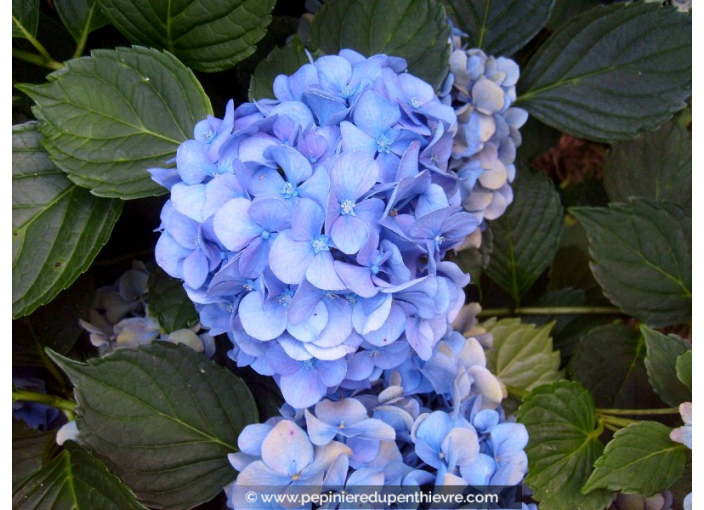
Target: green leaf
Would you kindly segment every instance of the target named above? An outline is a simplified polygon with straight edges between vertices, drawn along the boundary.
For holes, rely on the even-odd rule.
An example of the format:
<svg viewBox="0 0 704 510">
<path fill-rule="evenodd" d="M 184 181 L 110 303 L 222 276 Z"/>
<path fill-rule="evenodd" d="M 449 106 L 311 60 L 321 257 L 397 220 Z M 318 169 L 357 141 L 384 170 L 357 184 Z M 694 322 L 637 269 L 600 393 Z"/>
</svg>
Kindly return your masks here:
<svg viewBox="0 0 704 510">
<path fill-rule="evenodd" d="M 198 322 L 199 316 L 192 302 L 188 297 L 183 287 L 183 282 L 166 274 L 160 267 L 156 266 L 151 269 L 148 282 L 149 296 L 148 308 L 149 315 L 157 319 L 160 325 L 167 334 L 177 330 L 190 327 Z"/>
<path fill-rule="evenodd" d="M 673 334 L 665 335 L 642 324 L 640 330 L 645 339 L 647 350 L 647 355 L 645 359 L 645 364 L 650 382 L 654 389 L 666 403 L 672 406 L 678 406 L 681 402 L 692 402 L 692 392 L 685 387 L 676 377 L 676 365 L 677 357 L 691 349 L 691 344 L 678 336 Z"/>
<path fill-rule="evenodd" d="M 547 29 L 553 31 L 560 27 L 565 22 L 570 20 L 580 13 L 600 5 L 601 4 L 600 0 L 556 0 L 549 20 L 546 26 Z"/>
<path fill-rule="evenodd" d="M 276 47 L 269 54 L 266 59 L 261 61 L 257 66 L 251 78 L 249 89 L 249 97 L 250 101 L 255 101 L 267 98 L 274 98 L 273 84 L 274 80 L 278 75 L 283 74 L 290 75 L 297 71 L 303 65 L 309 63 L 304 47 L 299 37 L 296 34 L 291 41 L 282 48 Z"/>
<path fill-rule="evenodd" d="M 90 188 L 94 195 L 127 199 L 161 194 L 167 191 L 152 179 L 146 168 L 163 166 L 174 157 L 179 144 L 191 137 L 196 123 L 212 113 L 210 102 L 192 72 L 170 54 L 140 47 L 93 51 L 92 56 L 69 61 L 66 68 L 49 75 L 46 84 L 17 86 L 35 100 L 34 114 L 43 122 L 41 130 L 45 137 L 44 144 L 54 163 L 67 173 L 76 184 Z"/>
<path fill-rule="evenodd" d="M 528 456 L 530 469 L 525 481 L 534 491 L 533 498 L 539 501 L 541 510 L 603 510 L 610 502 L 614 493 L 606 490 L 597 490 L 587 495 L 581 494 L 580 490 L 592 472 L 592 464 L 602 453 L 603 447 L 599 439 L 601 428 L 595 430 L 596 412 L 592 398 L 587 390 L 576 382 L 560 381 L 555 383 L 538 387 L 525 397 L 518 413 L 518 421 L 527 427 L 529 438 L 528 444 L 525 450 Z"/>
<path fill-rule="evenodd" d="M 545 26 L 549 19 L 555 0 L 445 0 L 448 12 L 453 24 L 468 35 L 468 47 L 473 48 L 479 48 L 489 55 L 511 55 L 524 46 Z"/>
<path fill-rule="evenodd" d="M 676 371 L 678 379 L 686 386 L 692 391 L 692 351 L 690 350 L 678 356 L 676 363 Z"/>
<path fill-rule="evenodd" d="M 558 249 L 562 228 L 563 209 L 559 197 L 552 184 L 544 174 L 521 168 L 518 173 L 514 186 L 514 200 L 503 216 L 496 220 L 488 222 L 492 230 L 494 246 L 486 273 L 490 278 L 510 294 L 517 303 L 538 278 L 549 266 Z"/>
<path fill-rule="evenodd" d="M 33 474 L 41 469 L 43 465 L 49 461 L 57 447 L 55 440 L 56 431 L 39 432 L 33 429 L 28 428 L 24 423 L 13 419 L 12 426 L 12 484 L 13 488 L 18 487 Z"/>
<path fill-rule="evenodd" d="M 487 351 L 487 368 L 498 377 L 504 385 L 511 387 L 529 391 L 540 385 L 553 382 L 560 378 L 559 368 L 560 364 L 560 353 L 553 350 L 552 339 L 550 335 L 554 322 L 538 327 L 533 324 L 522 324 L 520 319 L 505 319 L 499 320 L 492 318 L 481 325 L 494 336 L 493 348 Z"/>
<path fill-rule="evenodd" d="M 329 54 L 337 54 L 341 49 L 349 48 L 368 56 L 382 53 L 407 59 L 409 72 L 438 88 L 448 73 L 450 48 L 448 41 L 450 30 L 445 10 L 440 0 L 399 0 L 391 2 L 384 0 L 334 0 L 329 2 L 317 13 L 311 26 L 310 48 Z"/>
<path fill-rule="evenodd" d="M 54 5 L 62 21 L 67 29 L 77 42 L 85 41 L 89 33 L 110 23 L 99 7 L 97 0 L 54 0 Z"/>
<path fill-rule="evenodd" d="M 12 38 L 27 38 L 27 34 L 33 37 L 37 34 L 40 10 L 39 0 L 12 0 Z"/>
<path fill-rule="evenodd" d="M 256 43 L 262 39 L 270 22 L 275 0 L 184 0 L 177 3 L 167 0 L 152 0 L 135 4 L 134 0 L 97 0 L 106 17 L 133 43 L 167 50 L 194 70 L 212 72 L 228 69 L 252 54 L 256 48 Z"/>
<path fill-rule="evenodd" d="M 653 129 L 685 106 L 685 99 L 691 95 L 692 52 L 691 45 L 691 16 L 677 11 L 674 7 L 662 8 L 657 3 L 618 3 L 605 7 L 596 7 L 574 18 L 557 30 L 531 59 L 522 73 L 516 105 L 526 109 L 543 122 L 569 134 L 582 138 L 606 142 L 633 138 L 640 132 Z"/>
<path fill-rule="evenodd" d="M 226 485 L 235 479 L 236 473 L 227 459 L 227 454 L 238 451 L 237 439 L 244 426 L 258 421 L 256 406 L 251 394 L 243 382 L 230 372 L 185 346 L 157 342 L 138 348 L 124 348 L 102 358 L 89 360 L 87 364 L 78 363 L 50 352 L 51 357 L 61 366 L 74 384 L 77 403 L 76 418 L 81 442 L 95 451 L 120 478 L 135 491 L 139 499 L 147 505 L 162 508 L 190 508 L 211 499 Z"/>
<path fill-rule="evenodd" d="M 38 123 L 31 122 L 13 127 L 12 143 L 13 149 L 12 172 L 13 214 L 12 220 L 13 236 L 12 248 L 13 300 L 13 318 L 29 314 L 39 306 L 52 300 L 59 292 L 72 284 L 89 266 L 101 248 L 107 241 L 122 208 L 120 200 L 106 200 L 94 197 L 86 190 L 75 185 L 58 169 L 52 164 L 47 153 L 41 147 L 42 135 L 37 131 Z"/>
<path fill-rule="evenodd" d="M 129 488 L 121 483 L 119 479 L 110 473 L 107 468 L 86 450 L 72 441 L 68 441 L 64 446 L 63 452 L 44 468 L 29 479 L 13 493 L 13 510 L 43 510 L 47 509 L 58 510 L 147 510 L 135 498 Z"/>
<path fill-rule="evenodd" d="M 604 184 L 610 200 L 614 202 L 627 202 L 630 197 L 640 197 L 675 203 L 686 209 L 691 208 L 692 196 L 692 142 L 685 130 L 676 121 L 666 123 L 656 131 L 646 133 L 635 139 L 615 144 L 605 160 L 603 171 Z"/>
<path fill-rule="evenodd" d="M 627 314 L 635 317 L 653 327 L 661 327 L 691 321 L 692 292 L 692 216 L 673 204 L 655 202 L 643 199 L 633 199 L 627 204 L 611 204 L 609 208 L 572 208 L 570 211 L 586 229 L 590 244 L 590 254 L 593 261 L 590 266 L 606 297 Z"/>
<path fill-rule="evenodd" d="M 659 407 L 659 402 L 649 383 L 644 362 L 646 348 L 645 341 L 639 332 L 627 326 L 618 324 L 607 324 L 592 329 L 581 338 L 574 351 L 568 370 L 572 379 L 580 383 L 590 391 L 597 407 L 608 408 L 648 408 Z"/>
<path fill-rule="evenodd" d="M 583 490 L 587 492 L 597 489 L 608 489 L 651 496 L 667 489 L 680 477 L 684 469 L 686 460 L 686 447 L 671 440 L 669 436 L 671 429 L 661 423 L 650 421 L 641 421 L 618 431 L 607 445 L 602 456 L 595 462 L 595 468 Z"/>
</svg>

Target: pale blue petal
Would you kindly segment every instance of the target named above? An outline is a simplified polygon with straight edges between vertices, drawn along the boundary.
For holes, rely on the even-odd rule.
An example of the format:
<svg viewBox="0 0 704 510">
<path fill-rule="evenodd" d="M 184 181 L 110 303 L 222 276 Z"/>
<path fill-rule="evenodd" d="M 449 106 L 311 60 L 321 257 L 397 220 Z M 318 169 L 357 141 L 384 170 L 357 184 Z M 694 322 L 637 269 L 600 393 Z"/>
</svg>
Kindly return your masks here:
<svg viewBox="0 0 704 510">
<path fill-rule="evenodd" d="M 314 455 L 313 446 L 304 431 L 292 421 L 284 420 L 276 424 L 262 444 L 262 459 L 265 464 L 279 473 L 292 476 L 300 472 L 313 461 Z"/>
<path fill-rule="evenodd" d="M 378 291 L 371 279 L 371 270 L 367 267 L 363 267 L 339 261 L 335 261 L 335 270 L 342 281 L 347 287 L 361 297 L 373 297 Z"/>
<path fill-rule="evenodd" d="M 182 265 L 183 261 L 191 252 L 191 250 L 184 248 L 174 240 L 172 236 L 166 232 L 163 232 L 157 242 L 155 249 L 155 259 L 159 266 L 171 276 L 177 278 L 182 278 Z"/>
<path fill-rule="evenodd" d="M 176 159 L 179 174 L 184 183 L 189 185 L 201 183 L 206 177 L 214 175 L 217 171 L 217 167 L 209 160 L 207 154 L 208 146 L 195 140 L 187 140 L 178 147 Z"/>
<path fill-rule="evenodd" d="M 373 185 L 377 182 L 378 172 L 378 167 L 375 160 L 370 156 L 364 153 L 344 152 L 336 158 L 330 171 L 331 190 L 335 196 L 341 200 L 350 200 L 355 201 L 371 189 Z"/>
<path fill-rule="evenodd" d="M 267 149 L 265 156 L 274 160 L 284 171 L 288 182 L 297 184 L 302 182 L 309 178 L 312 174 L 312 168 L 309 161 L 299 152 L 291 147 L 279 145 Z"/>
<path fill-rule="evenodd" d="M 222 244 L 231 251 L 238 251 L 245 247 L 253 238 L 257 237 L 262 233 L 263 229 L 249 218 L 248 211 L 251 205 L 249 200 L 241 198 L 235 198 L 223 205 L 214 217 L 213 225 L 215 233 Z"/>
<path fill-rule="evenodd" d="M 360 219 L 350 215 L 339 216 L 333 223 L 330 234 L 335 246 L 344 253 L 349 254 L 355 254 L 365 243 L 369 235 L 369 227 L 367 223 Z"/>
<path fill-rule="evenodd" d="M 361 96 L 356 105 L 353 115 L 354 123 L 363 131 L 375 138 L 376 138 L 393 125 L 400 119 L 400 111 L 398 106 L 385 99 L 375 92 L 371 91 L 367 91 Z"/>
<path fill-rule="evenodd" d="M 287 330 L 293 337 L 302 342 L 314 342 L 328 323 L 328 316 L 327 309 L 322 302 L 318 302 L 310 316 L 297 324 L 289 324 Z"/>
<path fill-rule="evenodd" d="M 171 190 L 171 200 L 174 208 L 182 214 L 198 222 L 203 222 L 204 218 L 202 214 L 202 210 L 205 203 L 205 192 L 206 186 L 202 184 L 194 185 L 189 186 L 183 183 L 178 183 L 173 186 Z"/>
<path fill-rule="evenodd" d="M 376 154 L 377 142 L 370 136 L 350 122 L 344 120 L 340 125 L 341 133 L 343 154 L 346 152 L 355 151 L 364 153 L 372 156 Z"/>
<path fill-rule="evenodd" d="M 270 268 L 274 275 L 283 282 L 289 284 L 299 284 L 303 279 L 309 264 L 315 255 L 314 250 L 310 242 L 305 242 L 294 241 L 291 237 L 291 230 L 286 230 L 278 235 L 271 248 L 269 257 L 270 263 Z"/>
<path fill-rule="evenodd" d="M 205 250 L 197 249 L 184 259 L 182 268 L 183 270 L 183 279 L 188 286 L 194 289 L 198 289 L 204 284 L 209 272 L 209 265 L 207 257 L 204 251 Z"/>
<path fill-rule="evenodd" d="M 378 329 L 364 335 L 364 339 L 371 344 L 378 347 L 383 347 L 391 344 L 397 340 L 406 329 L 406 316 L 402 309 L 397 304 L 392 304 L 389 314 L 382 326 Z"/>
<path fill-rule="evenodd" d="M 306 279 L 319 289 L 331 291 L 342 290 L 346 290 L 346 286 L 336 273 L 332 255 L 329 251 L 322 251 L 313 257 L 306 271 Z"/>
<path fill-rule="evenodd" d="M 325 423 L 313 415 L 307 410 L 305 412 L 306 428 L 309 436 L 312 443 L 316 445 L 322 446 L 327 444 L 334 439 L 338 432 L 337 428 Z"/>
<path fill-rule="evenodd" d="M 266 313 L 262 308 L 262 300 L 261 295 L 257 292 L 251 292 L 244 297 L 240 303 L 239 312 L 243 327 L 246 333 L 256 339 L 265 341 L 274 339 L 283 333 L 286 329 L 287 321 L 285 310 L 283 307 L 272 307 Z"/>
</svg>

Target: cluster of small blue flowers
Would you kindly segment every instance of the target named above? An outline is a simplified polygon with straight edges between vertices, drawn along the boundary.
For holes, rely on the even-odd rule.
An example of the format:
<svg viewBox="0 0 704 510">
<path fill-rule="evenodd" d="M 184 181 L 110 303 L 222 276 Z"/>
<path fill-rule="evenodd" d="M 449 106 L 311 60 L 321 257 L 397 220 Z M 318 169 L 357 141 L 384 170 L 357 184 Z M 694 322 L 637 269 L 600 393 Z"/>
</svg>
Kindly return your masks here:
<svg viewBox="0 0 704 510">
<path fill-rule="evenodd" d="M 237 441 L 241 451 L 230 455 L 230 462 L 240 473 L 235 483 L 226 488 L 231 508 L 251 508 L 251 501 L 243 499 L 250 490 L 266 486 L 270 492 L 291 493 L 298 487 L 345 490 L 353 493 L 358 486 L 416 487 L 427 484 L 461 486 L 515 485 L 523 479 L 527 469 L 527 459 L 524 449 L 529 438 L 523 425 L 507 421 L 499 404 L 502 397 L 499 381 L 486 370 L 483 347 L 475 337 L 466 338 L 455 332 L 439 343 L 428 361 L 407 359 L 398 370 L 385 370 L 373 386 L 363 391 L 337 390 L 310 409 L 296 411 L 285 406 L 281 416 L 245 428 Z"/>
<path fill-rule="evenodd" d="M 380 54 L 367 58 L 349 49 L 336 56 L 324 56 L 289 76 L 279 75 L 273 84 L 276 98 L 234 107 L 230 102 L 223 120 L 210 117 L 196 125 L 194 139 L 184 142 L 178 149 L 175 168 L 150 170 L 155 180 L 170 189 L 172 195 L 162 211 L 162 233 L 156 248 L 156 260 L 167 273 L 184 281 L 187 292 L 199 309 L 201 321 L 213 335 L 227 333 L 235 346 L 230 356 L 240 365 L 251 365 L 258 373 L 275 376 L 287 402 L 297 409 L 315 404 L 333 388 L 365 384 L 383 371 L 398 367 L 414 354 L 427 362 L 464 302 L 463 288 L 470 279 L 456 264 L 442 260 L 447 251 L 456 247 L 479 226 L 479 219 L 463 210 L 460 180 L 447 169 L 457 122 L 453 108 L 442 103 L 429 84 L 405 72 L 405 60 Z"/>
<path fill-rule="evenodd" d="M 455 107 L 459 125 L 456 133 L 449 168 L 456 172 L 462 183 L 461 189 L 462 205 L 480 220 L 494 220 L 503 214 L 514 198 L 510 184 L 515 178 L 516 170 L 515 165 L 516 151 L 522 140 L 519 129 L 529 119 L 526 110 L 510 106 L 517 100 L 515 87 L 519 77 L 519 67 L 513 60 L 503 57 L 496 58 L 486 55 L 482 50 L 460 48 L 461 37 L 455 36 L 452 40 L 454 49 L 450 57 L 451 71 L 443 86 L 443 101 Z"/>
<path fill-rule="evenodd" d="M 90 341 L 98 350 L 100 357 L 108 354 L 118 348 L 133 347 L 159 340 L 184 344 L 210 357 L 215 353 L 215 342 L 210 334 L 204 332 L 197 334 L 202 327 L 198 323 L 191 328 L 174 331 L 168 334 L 163 333 L 159 322 L 148 314 L 148 283 L 149 273 L 143 262 L 133 261 L 133 267 L 122 275 L 114 285 L 102 287 L 97 291 L 90 311 L 88 321 L 80 320 L 80 324 L 90 335 Z"/>
</svg>

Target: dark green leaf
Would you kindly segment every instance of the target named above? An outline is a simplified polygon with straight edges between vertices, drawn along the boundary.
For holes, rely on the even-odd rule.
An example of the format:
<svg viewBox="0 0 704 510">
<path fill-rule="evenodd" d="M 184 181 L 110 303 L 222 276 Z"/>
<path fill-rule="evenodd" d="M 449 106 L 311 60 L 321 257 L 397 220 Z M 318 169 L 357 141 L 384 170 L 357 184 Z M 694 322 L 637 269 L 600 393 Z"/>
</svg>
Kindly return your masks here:
<svg viewBox="0 0 704 510">
<path fill-rule="evenodd" d="M 525 450 L 528 456 L 530 469 L 525 481 L 534 491 L 533 498 L 539 501 L 541 510 L 601 510 L 609 504 L 613 495 L 611 491 L 597 490 L 585 496 L 581 494 L 580 490 L 591 474 L 593 462 L 602 454 L 603 447 L 599 439 L 601 430 L 595 430 L 596 412 L 592 398 L 587 390 L 575 382 L 562 381 L 538 387 L 525 397 L 518 413 L 518 421 L 526 426 L 530 439 Z"/>
<path fill-rule="evenodd" d="M 41 144 L 42 136 L 37 129 L 39 124 L 32 122 L 12 127 L 13 159 L 12 163 L 13 225 L 13 318 L 29 314 L 39 306 L 50 301 L 61 291 L 73 283 L 88 267 L 107 240 L 120 213 L 123 204 L 118 200 L 106 200 L 94 197 L 86 190 L 75 185 L 58 169 L 52 164 L 47 153 L 42 150 Z"/>
<path fill-rule="evenodd" d="M 311 27 L 310 47 L 315 50 L 319 49 L 328 54 L 337 54 L 341 49 L 349 48 L 368 56 L 383 53 L 394 56 L 405 58 L 410 72 L 438 88 L 448 72 L 450 48 L 448 41 L 450 30 L 445 10 L 440 0 L 399 0 L 391 2 L 384 0 L 334 0 L 327 3 L 316 15 Z"/>
<path fill-rule="evenodd" d="M 243 382 L 230 372 L 185 346 L 158 342 L 135 349 L 121 349 L 103 358 L 89 360 L 88 364 L 77 363 L 52 352 L 52 357 L 66 372 L 74 384 L 77 403 L 76 418 L 81 442 L 93 449 L 124 482 L 132 488 L 146 505 L 173 509 L 188 508 L 209 500 L 234 479 L 236 473 L 227 459 L 228 454 L 237 451 L 237 439 L 242 429 L 248 424 L 257 422 L 257 410 L 251 394 Z"/>
<path fill-rule="evenodd" d="M 600 0 L 556 0 L 549 20 L 546 26 L 549 30 L 553 31 L 559 28 L 564 23 L 570 20 L 577 15 L 601 4 Z"/>
<path fill-rule="evenodd" d="M 491 253 L 493 250 L 493 236 L 490 228 L 487 224 L 487 228 L 482 232 L 476 231 L 476 234 L 472 234 L 471 238 L 474 245 L 477 240 L 481 243 L 479 247 L 473 245 L 465 248 L 456 254 L 455 261 L 463 271 L 470 274 L 470 282 L 475 285 L 479 286 L 481 281 L 481 277 L 484 268 L 488 266 L 491 258 Z"/>
<path fill-rule="evenodd" d="M 505 319 L 499 320 L 492 318 L 482 324 L 483 328 L 493 335 L 493 348 L 487 351 L 487 367 L 505 385 L 511 387 L 529 391 L 540 385 L 553 382 L 560 378 L 559 368 L 560 362 L 560 353 L 553 350 L 552 340 L 550 333 L 555 323 L 550 323 L 540 327 L 530 324 L 522 324 L 520 319 Z"/>
<path fill-rule="evenodd" d="M 692 351 L 690 350 L 678 356 L 676 363 L 676 371 L 678 379 L 686 386 L 692 391 Z"/>
<path fill-rule="evenodd" d="M 640 132 L 654 128 L 685 106 L 684 100 L 691 95 L 691 16 L 670 8 L 662 8 L 656 3 L 619 3 L 606 7 L 596 7 L 574 18 L 554 33 L 529 62 L 521 76 L 517 106 L 521 106 L 545 123 L 574 136 L 600 141 L 630 140 Z"/>
<path fill-rule="evenodd" d="M 644 363 L 645 351 L 645 341 L 638 331 L 624 325 L 608 324 L 593 329 L 581 338 L 576 347 L 569 366 L 570 377 L 586 387 L 591 393 L 597 407 L 608 408 L 651 408 L 659 406 L 659 402 L 649 383 Z"/>
<path fill-rule="evenodd" d="M 183 287 L 183 282 L 166 274 L 161 268 L 155 266 L 150 272 L 148 283 L 149 295 L 148 307 L 150 316 L 156 318 L 161 326 L 167 334 L 180 329 L 187 328 L 198 322 L 199 315 L 192 302 L 188 297 Z"/>
<path fill-rule="evenodd" d="M 274 98 L 273 83 L 275 78 L 281 74 L 291 75 L 305 64 L 309 63 L 304 47 L 297 35 L 291 41 L 282 48 L 275 47 L 268 56 L 258 64 L 251 78 L 249 89 L 249 99 L 252 101 L 268 98 Z"/>
<path fill-rule="evenodd" d="M 28 428 L 23 422 L 13 420 L 12 425 L 12 482 L 13 488 L 16 488 L 32 475 L 41 469 L 44 464 L 49 461 L 55 449 L 57 448 L 55 440 L 56 431 L 39 432 L 33 429 Z"/>
<path fill-rule="evenodd" d="M 85 41 L 89 33 L 108 24 L 108 20 L 99 8 L 97 0 L 54 0 L 54 5 L 62 21 L 67 29 L 77 42 Z"/>
<path fill-rule="evenodd" d="M 555 0 L 445 0 L 448 12 L 453 24 L 467 34 L 469 47 L 483 49 L 488 55 L 509 56 L 528 43 L 548 22 Z"/>
<path fill-rule="evenodd" d="M 692 402 L 692 392 L 685 387 L 676 377 L 676 364 L 678 356 L 691 349 L 691 344 L 675 334 L 665 335 L 642 324 L 641 331 L 646 341 L 647 353 L 645 364 L 651 385 L 664 401 L 671 406 L 677 406 L 683 402 Z"/>
<path fill-rule="evenodd" d="M 147 510 L 135 498 L 129 488 L 121 483 L 119 479 L 110 473 L 107 468 L 86 450 L 75 443 L 68 441 L 64 446 L 63 452 L 44 468 L 29 479 L 13 493 L 13 509 L 18 510 L 136 510 Z"/>
<path fill-rule="evenodd" d="M 514 184 L 514 200 L 502 217 L 489 223 L 493 233 L 494 247 L 486 273 L 489 277 L 510 294 L 517 302 L 548 267 L 557 251 L 562 230 L 563 209 L 553 185 L 544 174 L 521 168 Z"/>
<path fill-rule="evenodd" d="M 36 36 L 38 27 L 40 10 L 39 0 L 12 0 L 12 19 L 13 17 L 12 34 L 12 38 L 27 38 L 27 34 L 33 37 Z"/>
<path fill-rule="evenodd" d="M 669 488 L 681 475 L 684 469 L 686 460 L 686 447 L 671 440 L 669 436 L 671 429 L 661 423 L 650 421 L 643 421 L 629 426 L 618 431 L 607 445 L 602 456 L 595 462 L 595 468 L 583 490 L 587 492 L 597 489 L 609 489 L 652 496 Z"/>
<path fill-rule="evenodd" d="M 679 205 L 686 209 L 691 208 L 692 194 L 692 143 L 688 133 L 674 120 L 665 124 L 656 131 L 646 133 L 635 139 L 615 144 L 605 160 L 603 171 L 604 184 L 610 200 L 614 202 L 627 202 L 630 197 L 642 197 L 660 201 L 665 200 Z"/>
<path fill-rule="evenodd" d="M 177 3 L 167 0 L 153 0 L 136 3 L 132 0 L 97 0 L 107 18 L 133 43 L 167 50 L 193 69 L 206 72 L 215 72 L 230 68 L 254 52 L 258 41 L 263 37 L 270 22 L 275 0 L 184 0 Z"/>
<path fill-rule="evenodd" d="M 532 160 L 544 154 L 557 143 L 561 135 L 559 131 L 541 122 L 534 117 L 530 116 L 525 124 L 520 130 L 522 142 L 517 151 L 516 160 L 525 166 L 529 166 Z"/>
<path fill-rule="evenodd" d="M 570 210 L 586 229 L 590 242 L 591 270 L 611 302 L 627 313 L 654 327 L 659 327 L 691 321 L 692 293 L 692 217 L 675 205 L 634 198 L 629 204 L 613 204 L 608 208 L 574 208 Z"/>
<path fill-rule="evenodd" d="M 210 102 L 192 72 L 170 54 L 139 47 L 113 50 L 94 50 L 91 57 L 69 61 L 66 68 L 49 75 L 47 84 L 18 86 L 38 103 L 33 112 L 43 122 L 41 129 L 45 137 L 44 144 L 54 163 L 67 173 L 74 182 L 81 186 L 90 188 L 95 195 L 127 199 L 161 194 L 167 191 L 152 180 L 146 168 L 163 166 L 174 156 L 179 145 L 191 137 L 196 123 L 212 113 Z"/>
</svg>

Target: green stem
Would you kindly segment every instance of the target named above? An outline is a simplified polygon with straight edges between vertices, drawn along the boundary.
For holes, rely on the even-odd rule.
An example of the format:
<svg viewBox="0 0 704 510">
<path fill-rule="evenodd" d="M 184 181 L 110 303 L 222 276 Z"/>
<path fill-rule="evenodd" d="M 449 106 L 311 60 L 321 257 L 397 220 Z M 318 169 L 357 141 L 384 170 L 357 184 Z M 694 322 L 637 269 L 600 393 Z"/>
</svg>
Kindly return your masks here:
<svg viewBox="0 0 704 510">
<path fill-rule="evenodd" d="M 621 429 L 619 428 L 602 422 L 604 428 L 611 431 L 612 432 L 616 432 Z"/>
<path fill-rule="evenodd" d="M 54 60 L 50 57 L 46 57 L 29 52 L 14 48 L 12 48 L 12 57 L 43 67 L 53 70 L 58 70 L 65 66 L 61 63 Z"/>
<path fill-rule="evenodd" d="M 520 400 L 521 400 L 530 393 L 529 391 L 515 387 L 506 385 L 506 388 L 509 394 L 510 395 Z"/>
<path fill-rule="evenodd" d="M 43 45 L 30 33 L 26 30 L 22 23 L 13 16 L 13 22 L 22 32 L 24 37 L 29 41 L 45 60 L 51 62 L 55 62 L 49 53 Z M 14 48 L 13 51 L 14 54 Z"/>
<path fill-rule="evenodd" d="M 617 427 L 622 428 L 626 427 L 634 423 L 637 423 L 637 420 L 633 420 L 624 418 L 620 418 L 612 416 L 606 415 L 600 414 L 602 415 L 598 415 L 604 424 L 609 424 Z"/>
<path fill-rule="evenodd" d="M 62 393 L 67 389 L 67 381 L 63 373 L 48 356 L 37 336 L 31 323 L 28 319 L 23 319 L 31 335 L 38 353 L 44 366 L 53 376 L 59 385 Z"/>
<path fill-rule="evenodd" d="M 75 402 L 57 396 L 26 390 L 13 389 L 12 394 L 12 398 L 13 402 L 19 401 L 34 402 L 39 403 L 65 411 L 73 412 L 76 406 Z"/>
<path fill-rule="evenodd" d="M 679 408 L 649 409 L 604 409 L 598 408 L 597 412 L 601 414 L 614 415 L 627 415 L 638 416 L 679 414 Z"/>
<path fill-rule="evenodd" d="M 528 307 L 506 308 L 489 308 L 482 310 L 479 314 L 480 317 L 517 316 L 536 315 L 624 315 L 618 308 L 605 306 L 583 307 L 574 306 L 576 307 Z"/>
</svg>

